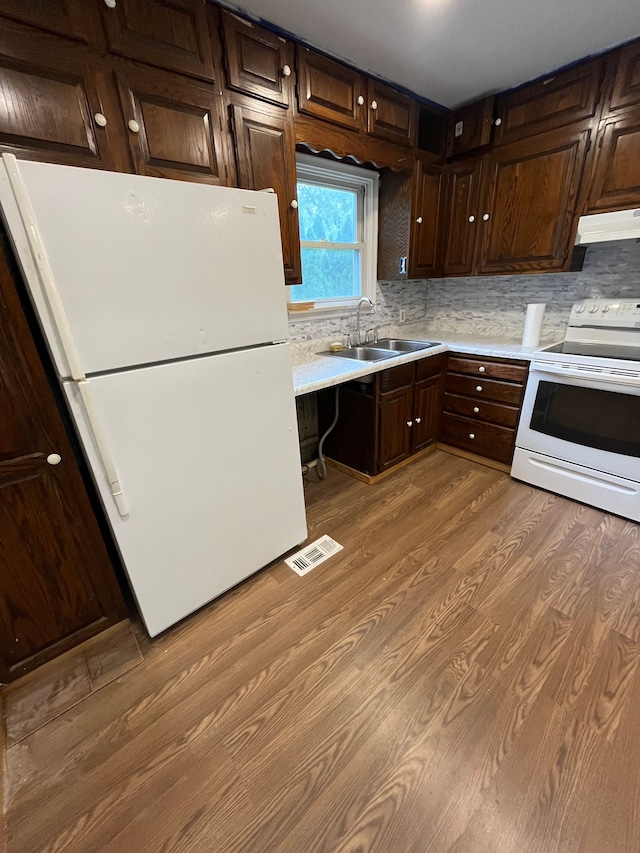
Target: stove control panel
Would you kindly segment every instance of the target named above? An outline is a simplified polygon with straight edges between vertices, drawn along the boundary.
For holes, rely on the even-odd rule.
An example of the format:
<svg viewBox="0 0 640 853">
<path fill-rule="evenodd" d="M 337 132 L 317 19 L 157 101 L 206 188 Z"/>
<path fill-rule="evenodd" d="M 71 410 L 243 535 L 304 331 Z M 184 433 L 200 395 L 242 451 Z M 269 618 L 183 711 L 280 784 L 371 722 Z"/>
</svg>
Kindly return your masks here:
<svg viewBox="0 0 640 853">
<path fill-rule="evenodd" d="M 640 296 L 636 299 L 586 299 L 576 302 L 572 308 L 569 321 L 569 326 L 586 326 L 612 328 L 640 328 Z"/>
</svg>

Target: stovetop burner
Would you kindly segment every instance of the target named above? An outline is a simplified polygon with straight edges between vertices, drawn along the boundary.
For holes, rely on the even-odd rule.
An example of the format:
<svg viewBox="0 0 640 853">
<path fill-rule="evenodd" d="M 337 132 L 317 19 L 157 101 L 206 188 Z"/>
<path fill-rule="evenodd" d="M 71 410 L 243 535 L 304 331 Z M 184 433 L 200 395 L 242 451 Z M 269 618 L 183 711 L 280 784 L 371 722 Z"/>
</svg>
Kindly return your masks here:
<svg viewBox="0 0 640 853">
<path fill-rule="evenodd" d="M 635 361 L 640 362 L 640 346 L 625 346 L 610 344 L 593 344 L 570 341 L 566 341 L 546 348 L 541 352 L 578 356 L 583 356 L 589 358 L 604 358 L 628 361 Z"/>
</svg>

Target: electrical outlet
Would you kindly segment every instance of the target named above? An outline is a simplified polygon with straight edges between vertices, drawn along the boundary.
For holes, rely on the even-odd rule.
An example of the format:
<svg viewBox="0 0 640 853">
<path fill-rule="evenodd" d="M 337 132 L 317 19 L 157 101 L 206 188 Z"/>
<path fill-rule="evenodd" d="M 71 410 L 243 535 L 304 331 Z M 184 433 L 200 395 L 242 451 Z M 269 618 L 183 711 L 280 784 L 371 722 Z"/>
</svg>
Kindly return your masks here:
<svg viewBox="0 0 640 853">
<path fill-rule="evenodd" d="M 404 323 L 406 319 L 406 310 L 404 309 L 399 309 L 398 320 L 400 323 Z"/>
</svg>

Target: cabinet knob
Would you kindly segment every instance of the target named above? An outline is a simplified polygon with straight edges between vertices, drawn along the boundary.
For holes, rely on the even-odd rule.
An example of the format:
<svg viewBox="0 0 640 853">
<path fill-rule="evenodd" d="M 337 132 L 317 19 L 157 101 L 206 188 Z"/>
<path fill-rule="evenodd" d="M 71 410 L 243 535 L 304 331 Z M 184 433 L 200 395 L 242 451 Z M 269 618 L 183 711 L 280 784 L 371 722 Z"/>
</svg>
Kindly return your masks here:
<svg viewBox="0 0 640 853">
<path fill-rule="evenodd" d="M 418 424 L 422 423 L 421 422 L 421 418 L 417 417 L 415 419 L 415 423 Z"/>
<path fill-rule="evenodd" d="M 480 373 L 484 373 L 486 370 L 487 369 L 483 366 L 480 366 L 478 369 Z"/>
<path fill-rule="evenodd" d="M 287 77 L 291 76 L 292 71 L 290 66 L 286 63 L 282 68 L 282 76 Z"/>
<path fill-rule="evenodd" d="M 137 134 L 140 130 L 140 126 L 138 122 L 132 119 L 128 123 L 129 130 Z"/>
<path fill-rule="evenodd" d="M 116 7 L 116 0 L 104 0 L 105 5 L 109 8 L 112 9 Z"/>
<path fill-rule="evenodd" d="M 473 440 L 475 439 L 475 435 L 474 433 L 470 433 L 469 436 L 470 439 Z"/>
<path fill-rule="evenodd" d="M 417 217 L 416 221 L 418 224 L 422 224 L 423 220 L 423 218 L 424 217 L 421 216 Z"/>
<path fill-rule="evenodd" d="M 290 202 L 290 207 L 295 210 L 296 209 L 298 208 L 298 201 L 294 199 Z"/>
<path fill-rule="evenodd" d="M 107 119 L 106 118 L 103 114 L 98 112 L 94 116 L 94 120 L 96 124 L 100 127 L 105 127 L 107 123 Z"/>
<path fill-rule="evenodd" d="M 468 217 L 468 221 L 471 223 L 475 222 L 475 215 L 471 215 Z"/>
<path fill-rule="evenodd" d="M 46 460 L 48 464 L 54 466 L 58 465 L 61 461 L 61 456 L 57 453 L 52 453 L 48 455 Z"/>
<path fill-rule="evenodd" d="M 502 124 L 502 119 L 500 118 L 496 118 L 494 122 L 495 126 L 498 127 Z"/>
<path fill-rule="evenodd" d="M 413 421 L 409 420 L 411 421 L 407 421 L 406 423 L 408 427 L 412 427 L 413 423 Z"/>
<path fill-rule="evenodd" d="M 490 217 L 489 213 L 484 213 L 482 217 L 483 221 L 488 221 Z"/>
<path fill-rule="evenodd" d="M 483 386 L 479 385 L 477 385 L 475 390 L 479 392 L 482 392 L 483 388 Z"/>
<path fill-rule="evenodd" d="M 474 407 L 473 410 L 474 413 L 478 414 L 480 411 L 479 407 Z"/>
<path fill-rule="evenodd" d="M 364 97 L 361 94 L 357 99 L 357 104 L 360 106 L 364 105 L 365 101 Z"/>
<path fill-rule="evenodd" d="M 371 109 L 373 110 L 377 110 L 378 106 L 378 104 L 376 100 L 373 100 L 371 103 Z"/>
</svg>

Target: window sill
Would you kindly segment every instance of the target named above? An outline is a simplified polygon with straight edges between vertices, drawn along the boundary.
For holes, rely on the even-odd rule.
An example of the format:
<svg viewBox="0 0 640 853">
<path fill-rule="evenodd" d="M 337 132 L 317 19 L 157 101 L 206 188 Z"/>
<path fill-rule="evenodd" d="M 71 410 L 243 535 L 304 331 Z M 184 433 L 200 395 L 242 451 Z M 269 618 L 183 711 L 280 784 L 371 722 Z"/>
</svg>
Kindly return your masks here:
<svg viewBox="0 0 640 853">
<path fill-rule="evenodd" d="M 314 303 L 300 303 L 296 307 L 292 307 L 295 303 L 288 303 L 288 317 L 289 321 L 303 320 L 325 319 L 345 317 L 353 316 L 356 312 L 358 307 L 358 301 L 354 299 L 354 303 L 334 306 L 318 306 Z"/>
</svg>

